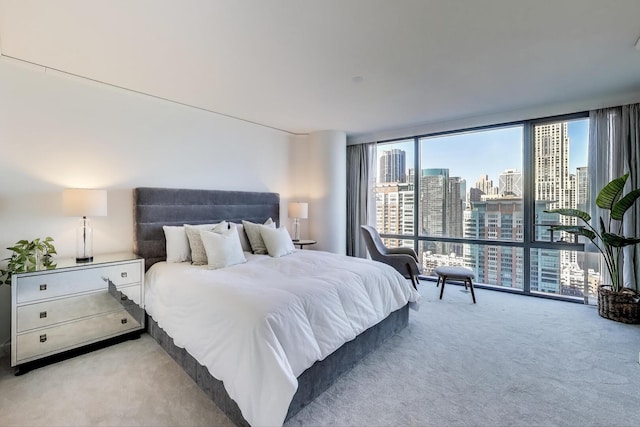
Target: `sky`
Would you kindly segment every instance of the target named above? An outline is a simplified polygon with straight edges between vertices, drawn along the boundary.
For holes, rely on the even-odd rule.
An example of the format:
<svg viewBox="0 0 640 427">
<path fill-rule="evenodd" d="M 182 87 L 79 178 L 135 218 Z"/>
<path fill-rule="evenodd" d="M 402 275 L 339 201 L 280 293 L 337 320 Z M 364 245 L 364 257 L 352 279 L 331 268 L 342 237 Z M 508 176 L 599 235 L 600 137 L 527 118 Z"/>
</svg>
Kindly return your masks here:
<svg viewBox="0 0 640 427">
<path fill-rule="evenodd" d="M 486 175 L 494 182 L 494 186 L 498 186 L 498 175 L 506 169 L 516 169 L 522 172 L 522 126 L 516 126 L 505 128 L 498 128 L 481 131 L 427 138 L 421 140 L 421 168 L 448 168 L 450 177 L 458 176 L 467 179 L 467 188 L 471 188 L 481 176 Z M 570 173 L 575 173 L 576 167 L 587 165 L 588 119 L 569 121 L 568 130 L 570 141 Z M 397 148 L 402 149 L 407 153 L 406 162 L 408 168 L 413 167 L 413 139 L 403 143 L 385 144 L 378 145 L 378 160 L 385 149 Z"/>
</svg>

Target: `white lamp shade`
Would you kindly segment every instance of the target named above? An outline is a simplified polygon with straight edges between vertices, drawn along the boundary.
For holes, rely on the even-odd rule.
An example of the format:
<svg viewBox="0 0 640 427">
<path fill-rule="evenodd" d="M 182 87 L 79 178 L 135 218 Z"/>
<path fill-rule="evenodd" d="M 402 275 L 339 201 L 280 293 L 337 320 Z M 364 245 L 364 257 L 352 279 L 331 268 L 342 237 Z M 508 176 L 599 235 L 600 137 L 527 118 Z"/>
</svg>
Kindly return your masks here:
<svg viewBox="0 0 640 427">
<path fill-rule="evenodd" d="M 107 216 L 107 191 L 94 189 L 65 189 L 63 192 L 63 204 L 64 214 L 68 216 Z"/>
<path fill-rule="evenodd" d="M 308 219 L 308 203 L 298 202 L 290 202 L 288 205 L 288 217 L 291 218 Z"/>
</svg>

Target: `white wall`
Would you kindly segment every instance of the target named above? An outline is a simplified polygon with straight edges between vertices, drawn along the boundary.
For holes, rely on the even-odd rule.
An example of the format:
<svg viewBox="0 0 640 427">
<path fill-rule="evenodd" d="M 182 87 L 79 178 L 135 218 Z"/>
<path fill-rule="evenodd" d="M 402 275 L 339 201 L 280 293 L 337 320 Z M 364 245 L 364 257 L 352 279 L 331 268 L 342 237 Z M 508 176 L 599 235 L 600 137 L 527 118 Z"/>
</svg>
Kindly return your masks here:
<svg viewBox="0 0 640 427">
<path fill-rule="evenodd" d="M 108 217 L 93 218 L 94 236 L 94 254 L 118 251 L 131 251 L 133 242 L 132 189 L 138 186 L 263 191 L 279 192 L 282 198 L 281 219 L 286 220 L 286 203 L 290 193 L 291 173 L 289 169 L 292 138 L 287 133 L 58 73 L 0 58 L 0 249 L 0 260 L 10 255 L 5 249 L 20 239 L 52 236 L 60 257 L 73 256 L 76 219 L 62 216 L 62 189 L 72 187 L 103 188 L 108 190 Z M 3 284 L 0 288 L 0 347 L 10 335 L 10 287 Z"/>
<path fill-rule="evenodd" d="M 304 137 L 297 137 L 293 145 L 292 156 L 293 163 L 292 174 L 292 194 L 296 200 L 309 202 L 309 218 L 301 221 L 301 235 L 303 239 L 308 238 L 316 240 L 318 244 L 310 248 L 342 254 L 346 254 L 346 133 L 338 131 L 318 131 Z"/>
</svg>

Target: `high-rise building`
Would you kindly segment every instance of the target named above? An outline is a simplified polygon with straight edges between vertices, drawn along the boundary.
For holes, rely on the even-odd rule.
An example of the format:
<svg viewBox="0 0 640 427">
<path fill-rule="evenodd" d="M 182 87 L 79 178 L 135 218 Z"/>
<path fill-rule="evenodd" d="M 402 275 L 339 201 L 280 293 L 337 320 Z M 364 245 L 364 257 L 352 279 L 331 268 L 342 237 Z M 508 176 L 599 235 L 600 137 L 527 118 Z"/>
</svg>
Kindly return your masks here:
<svg viewBox="0 0 640 427">
<path fill-rule="evenodd" d="M 522 180 L 522 173 L 515 169 L 507 169 L 499 175 L 499 181 L 498 192 L 500 196 L 509 196 L 522 197 L 523 193 Z"/>
<path fill-rule="evenodd" d="M 474 187 L 480 190 L 485 194 L 483 195 L 493 195 L 497 193 L 496 189 L 494 187 L 493 182 L 494 181 L 489 179 L 488 175 L 483 175 L 477 180 Z"/>
<path fill-rule="evenodd" d="M 576 207 L 571 205 L 571 180 L 569 170 L 569 149 L 568 122 L 563 122 L 535 126 L 534 138 L 535 152 L 535 194 L 536 200 L 550 202 L 550 209 Z"/>
<path fill-rule="evenodd" d="M 376 228 L 381 234 L 414 235 L 414 192 L 412 186 L 407 183 L 384 183 L 376 185 L 375 193 L 376 203 Z M 387 238 L 385 243 L 392 247 L 399 247 L 403 245 L 402 239 L 391 239 Z"/>
<path fill-rule="evenodd" d="M 379 183 L 393 183 L 391 182 L 404 183 L 407 181 L 406 172 L 406 152 L 403 150 L 394 148 L 390 150 L 385 150 L 381 156 L 379 162 Z"/>
<path fill-rule="evenodd" d="M 446 236 L 446 205 L 449 195 L 449 169 L 434 169 L 422 169 L 420 181 L 421 232 L 429 236 Z"/>
<path fill-rule="evenodd" d="M 474 239 L 512 241 L 522 241 L 524 237 L 522 199 L 514 196 L 488 198 L 483 201 L 473 203 L 472 208 L 464 211 L 464 237 Z M 463 254 L 465 266 L 475 271 L 477 282 L 522 289 L 524 284 L 523 257 L 523 248 L 493 245 L 488 245 L 465 245 Z M 532 249 L 530 290 L 558 293 L 560 280 L 560 259 L 558 251 L 539 249 Z M 540 220 L 547 224 L 558 220 L 558 214 L 543 213 L 549 206 L 543 202 L 537 202 L 536 209 L 543 212 Z M 548 233 L 548 227 L 539 231 L 539 233 Z M 537 238 L 544 239 L 545 235 L 539 234 Z"/>
<path fill-rule="evenodd" d="M 575 175 L 570 174 L 569 167 L 570 143 L 567 121 L 535 126 L 534 136 L 535 174 L 535 196 L 537 201 L 543 201 L 548 203 L 549 209 L 566 208 L 576 208 L 576 182 Z M 576 263 L 577 259 L 575 251 L 562 251 L 562 264 Z M 576 225 L 576 218 L 561 216 L 558 222 L 564 225 Z M 570 241 L 574 237 L 564 232 L 555 238 L 562 241 Z M 541 215 L 540 211 L 536 213 L 537 217 Z"/>
<path fill-rule="evenodd" d="M 465 207 L 466 181 L 459 177 L 450 177 L 448 181 L 448 196 L 446 203 L 446 213 L 445 225 L 446 235 L 450 237 L 463 237 L 463 214 Z"/>
<path fill-rule="evenodd" d="M 468 193 L 467 208 L 472 208 L 473 203 L 482 201 L 482 196 L 486 194 L 480 189 L 475 187 L 471 187 L 473 188 L 470 188 Z"/>
<path fill-rule="evenodd" d="M 420 200 L 421 214 L 420 223 L 422 233 L 431 236 L 463 237 L 463 215 L 465 207 L 466 180 L 459 177 L 449 177 L 449 169 L 435 169 L 425 169 L 421 170 L 420 187 Z M 426 242 L 425 248 L 435 253 L 462 255 L 462 244 L 449 244 Z"/>
<path fill-rule="evenodd" d="M 588 167 L 584 166 L 585 167 L 578 167 L 576 170 L 576 205 L 577 209 L 584 211 L 588 211 L 589 206 L 589 186 Z"/>
</svg>

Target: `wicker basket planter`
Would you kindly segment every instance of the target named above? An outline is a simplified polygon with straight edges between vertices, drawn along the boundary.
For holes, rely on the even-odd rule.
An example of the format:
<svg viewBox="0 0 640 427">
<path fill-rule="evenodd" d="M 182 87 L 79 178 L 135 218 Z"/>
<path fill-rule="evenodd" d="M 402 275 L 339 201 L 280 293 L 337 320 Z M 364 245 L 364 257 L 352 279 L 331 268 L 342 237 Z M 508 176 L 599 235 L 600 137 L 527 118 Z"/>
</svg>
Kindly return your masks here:
<svg viewBox="0 0 640 427">
<path fill-rule="evenodd" d="M 640 295 L 631 289 L 625 288 L 619 292 L 613 292 L 610 286 L 598 286 L 598 311 L 600 316 L 609 319 L 625 323 L 636 324 L 640 324 Z"/>
</svg>

